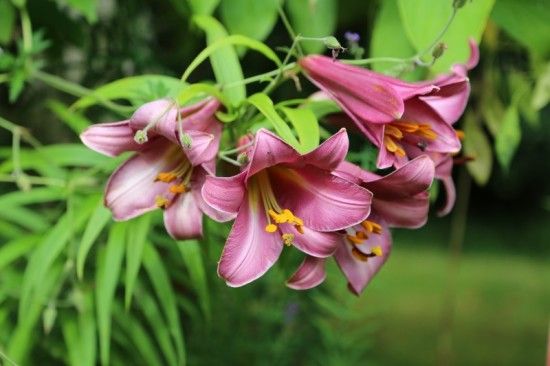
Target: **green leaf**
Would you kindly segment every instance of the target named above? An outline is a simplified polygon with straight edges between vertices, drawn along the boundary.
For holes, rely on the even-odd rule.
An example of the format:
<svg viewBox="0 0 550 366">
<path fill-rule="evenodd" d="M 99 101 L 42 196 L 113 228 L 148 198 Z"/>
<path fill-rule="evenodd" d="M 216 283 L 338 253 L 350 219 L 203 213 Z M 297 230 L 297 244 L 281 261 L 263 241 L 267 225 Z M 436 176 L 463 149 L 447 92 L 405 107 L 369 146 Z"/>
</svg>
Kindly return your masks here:
<svg viewBox="0 0 550 366">
<path fill-rule="evenodd" d="M 78 135 L 92 123 L 89 120 L 81 114 L 70 109 L 62 103 L 56 100 L 49 100 L 46 105 L 55 115 Z"/>
<path fill-rule="evenodd" d="M 97 321 L 99 333 L 100 355 L 101 365 L 109 365 L 112 314 L 113 304 L 124 252 L 127 223 L 115 223 L 111 228 L 107 245 L 105 249 L 98 258 L 98 268 L 96 274 L 96 301 Z"/>
<path fill-rule="evenodd" d="M 212 57 L 221 48 L 234 45 L 241 45 L 257 51 L 261 53 L 280 67 L 282 64 L 277 55 L 267 46 L 263 43 L 241 35 L 233 35 L 221 38 L 211 44 L 199 53 L 186 69 L 182 76 L 182 80 L 186 81 L 190 74 L 204 61 L 209 57 Z"/>
<path fill-rule="evenodd" d="M 232 83 L 237 83 L 243 80 L 243 74 L 236 51 L 231 45 L 225 45 L 209 56 L 210 60 L 216 79 L 219 84 L 226 85 Z M 221 24 L 215 19 L 209 16 L 198 15 L 193 17 L 193 21 L 206 33 L 207 40 L 207 44 L 210 45 L 223 38 L 227 37 L 227 33 Z M 224 93 L 232 105 L 239 105 L 246 97 L 246 88 L 243 84 L 224 89 Z"/>
<path fill-rule="evenodd" d="M 217 87 L 213 85 L 202 83 L 198 83 L 196 84 L 192 84 L 187 87 L 179 92 L 175 97 L 175 99 L 180 105 L 184 105 L 195 99 L 204 96 L 213 96 L 217 99 L 228 108 L 231 107 L 227 99 Z"/>
<path fill-rule="evenodd" d="M 269 34 L 275 25 L 277 18 L 278 8 L 280 0 L 265 0 L 261 1 L 253 0 L 222 0 L 220 6 L 221 18 L 231 34 L 241 34 L 259 40 L 264 40 Z"/>
<path fill-rule="evenodd" d="M 113 317 L 118 327 L 122 329 L 135 346 L 135 351 L 141 354 L 140 363 L 144 365 L 161 365 L 163 364 L 155 346 L 149 335 L 149 332 L 144 329 L 139 319 L 131 316 L 131 313 L 123 312 L 125 311 L 115 303 Z"/>
<path fill-rule="evenodd" d="M 9 265 L 13 262 L 22 257 L 35 248 L 39 241 L 40 237 L 36 235 L 27 235 L 29 236 L 24 236 L 3 244 L 0 248 L 0 270 Z"/>
<path fill-rule="evenodd" d="M 289 15 L 291 23 L 296 33 L 306 37 L 324 37 L 333 35 L 336 28 L 337 14 L 338 12 L 336 0 L 292 0 L 285 2 Z M 308 53 L 318 53 L 324 50 L 325 46 L 322 42 L 303 42 L 302 47 Z"/>
<path fill-rule="evenodd" d="M 19 191 L 10 192 L 0 196 L 0 207 L 20 206 L 21 205 L 41 203 L 57 201 L 62 200 L 66 198 L 66 193 L 63 189 L 48 187 L 44 187 L 40 188 L 35 188 L 27 192 Z"/>
<path fill-rule="evenodd" d="M 206 319 L 210 319 L 211 315 L 210 302 L 210 295 L 208 288 L 207 278 L 201 252 L 201 243 L 195 240 L 188 240 L 186 241 L 178 242 L 178 248 L 190 276 L 190 281 L 195 288 L 200 304 L 202 310 Z"/>
<path fill-rule="evenodd" d="M 79 109 L 83 109 L 98 104 L 99 101 L 109 101 L 117 99 L 122 99 L 130 101 L 136 101 L 135 105 L 155 99 L 165 97 L 169 97 L 177 94 L 184 85 L 179 79 L 162 75 L 142 75 L 123 78 L 104 85 L 94 90 L 92 94 L 81 98 L 74 103 L 70 108 Z"/>
<path fill-rule="evenodd" d="M 180 320 L 173 289 L 171 285 L 167 272 L 159 255 L 152 244 L 147 243 L 145 247 L 143 258 L 143 263 L 156 294 L 158 303 L 161 305 L 168 324 L 169 329 L 176 346 L 179 360 L 185 360 L 185 349 L 183 336 L 181 329 Z"/>
<path fill-rule="evenodd" d="M 472 114 L 467 114 L 464 123 L 464 127 L 465 138 L 463 143 L 463 147 L 465 155 L 473 157 L 473 161 L 468 162 L 466 166 L 470 174 L 479 185 L 485 185 L 488 181 L 491 175 L 493 159 L 491 145 L 485 133 L 480 126 L 478 122 Z"/>
<path fill-rule="evenodd" d="M 96 364 L 96 329 L 93 308 L 93 301 L 92 292 L 88 291 L 84 296 L 81 310 L 76 318 L 63 316 L 62 320 L 62 331 L 65 343 L 67 347 L 69 363 L 72 366 L 92 366 Z"/>
<path fill-rule="evenodd" d="M 533 53 L 542 57 L 550 55 L 550 7 L 547 1 L 533 0 L 524 0 L 520 1 L 514 0 L 498 0 L 495 4 L 491 17 L 502 29 L 518 42 L 524 45 Z"/>
<path fill-rule="evenodd" d="M 272 100 L 265 94 L 261 93 L 257 93 L 249 97 L 248 101 L 258 109 L 271 123 L 279 136 L 288 143 L 298 150 L 300 146 L 299 142 L 293 134 L 292 131 L 283 119 L 279 115 L 276 111 L 273 104 Z"/>
<path fill-rule="evenodd" d="M 78 248 L 76 259 L 76 271 L 79 279 L 83 279 L 85 261 L 88 253 L 94 242 L 95 242 L 102 231 L 111 218 L 111 213 L 104 205 L 103 201 L 99 201 L 91 217 L 90 218 L 82 236 L 81 242 Z"/>
<path fill-rule="evenodd" d="M 178 362 L 176 352 L 172 344 L 170 333 L 160 310 L 158 303 L 154 301 L 153 297 L 145 291 L 141 290 L 139 292 L 139 301 L 137 302 L 141 308 L 143 314 L 149 323 L 149 327 L 152 331 L 158 344 L 164 355 L 168 365 L 173 365 L 177 366 L 183 362 Z"/>
<path fill-rule="evenodd" d="M 31 256 L 27 265 L 21 286 L 21 297 L 19 305 L 19 318 L 23 318 L 27 316 L 32 303 L 37 301 L 39 302 L 45 300 L 37 298 L 37 295 L 44 279 L 51 267 L 64 249 L 75 232 L 81 228 L 90 215 L 99 198 L 96 196 L 92 196 L 77 206 L 76 214 L 74 217 L 68 213 L 64 214 L 50 231 L 45 236 Z"/>
<path fill-rule="evenodd" d="M 0 211 L 0 218 L 3 218 L 4 220 L 13 222 L 21 226 L 34 232 L 42 232 L 49 228 L 50 224 L 44 217 L 44 215 L 42 215 L 33 210 L 22 207 L 4 207 Z"/>
<path fill-rule="evenodd" d="M 187 0 L 191 9 L 193 14 L 196 15 L 211 15 L 220 2 L 220 0 Z M 175 0 L 173 1 L 177 1 L 179 0 Z"/>
<path fill-rule="evenodd" d="M 495 151 L 497 159 L 504 170 L 508 170 L 513 157 L 521 140 L 521 134 L 520 121 L 517 107 L 514 105 L 510 105 L 505 112 L 503 122 L 495 140 Z"/>
<path fill-rule="evenodd" d="M 479 42 L 495 0 L 467 2 L 465 6 L 459 9 L 455 18 L 442 40 L 449 47 L 430 70 L 435 73 L 448 71 L 451 65 L 455 63 L 464 63 L 468 58 L 470 53 L 468 39 L 472 37 Z M 417 51 L 424 51 L 436 38 L 443 28 L 452 13 L 452 1 L 415 0 L 417 1 L 398 0 L 400 16 L 409 39 Z"/>
<path fill-rule="evenodd" d="M 416 53 L 414 48 L 406 36 L 405 30 L 401 21 L 397 4 L 397 0 L 386 0 L 380 3 L 381 8 L 375 20 L 370 46 L 370 57 L 384 57 L 407 58 L 411 57 Z M 378 72 L 387 72 L 396 67 L 396 63 L 391 63 L 377 62 L 372 65 L 372 69 Z M 406 80 L 418 80 L 422 75 L 422 70 L 418 68 L 412 73 L 406 74 Z"/>
<path fill-rule="evenodd" d="M 74 10 L 83 15 L 90 24 L 96 23 L 97 19 L 97 9 L 96 7 L 98 2 L 95 0 L 62 0 L 65 2 Z"/>
<path fill-rule="evenodd" d="M 536 83 L 531 102 L 532 107 L 537 110 L 540 110 L 550 102 L 550 62 L 548 62 L 542 72 L 538 77 Z"/>
<path fill-rule="evenodd" d="M 10 335 L 9 342 L 7 348 L 7 352 L 14 361 L 20 364 L 27 364 L 24 359 L 29 357 L 34 343 L 38 340 L 36 326 L 40 318 L 44 304 L 48 301 L 56 287 L 60 284 L 63 265 L 59 264 L 55 264 L 44 273 L 39 285 L 36 289 L 34 300 L 30 302 L 26 312 L 23 316 L 18 316 L 18 320 L 17 325 Z"/>
<path fill-rule="evenodd" d="M 130 308 L 134 286 L 137 278 L 142 261 L 142 256 L 148 232 L 149 232 L 151 224 L 151 215 L 146 214 L 129 222 L 128 223 L 129 231 L 126 246 L 126 263 L 125 286 L 125 305 L 126 309 Z"/>
<path fill-rule="evenodd" d="M 295 109 L 283 107 L 280 109 L 284 112 L 288 119 L 292 124 L 299 138 L 301 147 L 299 151 L 303 153 L 309 152 L 318 146 L 320 137 L 319 132 L 319 125 L 316 116 L 310 109 L 304 108 L 299 108 Z"/>
<path fill-rule="evenodd" d="M 12 5 L 9 0 L 0 0 L 0 45 L 5 45 L 9 43 L 12 39 L 12 34 L 16 19 L 16 13 L 15 9 Z"/>
</svg>

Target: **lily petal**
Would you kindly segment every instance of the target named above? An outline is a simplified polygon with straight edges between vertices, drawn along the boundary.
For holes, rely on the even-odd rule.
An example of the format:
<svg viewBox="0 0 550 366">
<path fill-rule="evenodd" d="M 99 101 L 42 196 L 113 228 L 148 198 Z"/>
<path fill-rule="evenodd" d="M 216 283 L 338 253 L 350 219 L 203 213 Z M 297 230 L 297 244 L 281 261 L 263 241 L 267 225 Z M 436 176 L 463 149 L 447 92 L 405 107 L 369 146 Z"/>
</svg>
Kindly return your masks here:
<svg viewBox="0 0 550 366">
<path fill-rule="evenodd" d="M 359 250 L 368 253 L 375 247 L 379 245 L 382 250 L 382 256 L 368 258 L 367 261 L 361 261 L 355 258 L 352 253 L 352 246 L 343 239 L 335 254 L 336 261 L 342 271 L 348 280 L 350 290 L 359 296 L 372 279 L 379 271 L 390 255 L 391 247 L 391 234 L 385 225 L 382 225 L 383 230 L 381 235 L 373 235 L 364 243 L 359 246 Z"/>
<path fill-rule="evenodd" d="M 305 226 L 311 229 L 324 232 L 341 230 L 359 223 L 369 215 L 372 193 L 365 189 L 344 179 L 313 166 L 307 166 L 298 169 L 282 168 L 269 169 L 269 173 L 275 195 L 282 207 L 288 208 L 304 221 Z"/>
<path fill-rule="evenodd" d="M 219 136 L 217 139 L 215 135 L 209 133 L 198 131 L 188 131 L 187 133 L 191 139 L 191 147 L 182 146 L 182 150 L 184 151 L 192 165 L 195 166 L 214 159 L 218 151 L 219 143 Z"/>
<path fill-rule="evenodd" d="M 185 239 L 198 238 L 202 236 L 202 213 L 197 203 L 193 194 L 185 193 L 177 196 L 170 204 L 164 213 L 164 224 L 171 237 L 177 240 L 180 239 Z"/>
<path fill-rule="evenodd" d="M 111 176 L 107 184 L 105 192 L 105 204 L 113 213 L 113 217 L 117 220 L 126 220 L 157 208 L 155 201 L 156 196 L 163 196 L 168 190 L 169 184 L 155 180 L 159 172 L 174 170 L 178 163 L 178 154 L 179 146 L 170 143 L 165 139 L 159 138 L 148 143 L 146 149 L 142 150 L 122 164 Z"/>
<path fill-rule="evenodd" d="M 437 212 L 438 216 L 443 216 L 447 215 L 451 211 L 454 206 L 456 199 L 456 191 L 452 176 L 453 161 L 452 156 L 448 155 L 438 154 L 433 154 L 431 156 L 435 163 L 435 177 L 441 180 L 444 186 L 446 194 L 445 201 L 444 205 Z"/>
<path fill-rule="evenodd" d="M 412 160 L 400 168 L 388 175 L 370 181 L 366 181 L 363 186 L 373 193 L 372 211 L 386 222 L 390 226 L 414 228 L 424 225 L 427 220 L 429 205 L 428 195 L 426 191 L 430 186 L 434 178 L 435 170 L 432 160 L 426 155 L 422 155 Z"/>
<path fill-rule="evenodd" d="M 373 123 L 386 123 L 401 116 L 403 112 L 403 102 L 401 97 L 388 83 L 377 78 L 374 72 L 358 67 L 347 65 L 324 56 L 308 56 L 299 60 L 299 64 L 306 72 L 306 76 L 318 87 L 333 98 L 357 123 L 361 123 L 360 119 Z"/>
<path fill-rule="evenodd" d="M 279 226 L 283 232 L 292 234 L 294 237 L 292 244 L 301 251 L 311 256 L 321 258 L 325 258 L 333 255 L 340 241 L 340 235 L 333 233 L 317 232 L 319 231 L 312 230 L 307 227 L 302 228 L 303 233 L 299 233 L 294 226 L 287 224 L 283 224 Z"/>
<path fill-rule="evenodd" d="M 452 125 L 461 117 L 466 107 L 470 91 L 470 84 L 467 78 L 460 78 L 462 79 L 451 83 L 449 79 L 449 84 L 442 86 L 439 92 L 424 96 L 420 96 L 419 99 L 431 107 L 447 124 Z"/>
<path fill-rule="evenodd" d="M 303 160 L 306 164 L 310 164 L 326 170 L 332 171 L 344 160 L 348 150 L 349 144 L 348 136 L 345 129 L 340 129 L 339 131 L 330 137 L 314 150 L 304 155 Z"/>
<path fill-rule="evenodd" d="M 246 170 L 247 172 L 245 183 L 253 175 L 262 170 L 275 165 L 283 163 L 291 163 L 299 160 L 300 154 L 278 136 L 265 129 L 259 129 L 255 136 L 255 143 L 251 154 L 249 157 L 250 160 L 249 165 Z"/>
<path fill-rule="evenodd" d="M 154 122 L 154 125 L 150 128 L 149 132 L 161 135 L 174 143 L 178 143 L 176 135 L 176 126 L 178 111 L 175 101 L 164 99 L 160 99 L 145 104 L 143 105 L 135 111 L 130 120 L 130 127 L 135 131 L 144 129 L 148 125 Z"/>
<path fill-rule="evenodd" d="M 202 197 L 206 203 L 208 205 L 214 209 L 223 213 L 227 219 L 225 221 L 235 218 L 245 196 L 246 190 L 244 182 L 247 172 L 244 171 L 239 174 L 231 177 L 222 177 L 206 176 L 205 181 L 202 187 L 201 192 Z M 218 218 L 212 216 L 210 212 L 205 211 L 211 218 L 216 219 Z"/>
<path fill-rule="evenodd" d="M 260 277 L 271 268 L 280 255 L 283 248 L 283 244 L 280 236 L 275 233 L 269 233 L 264 230 L 267 223 L 262 204 L 258 204 L 258 197 L 248 197 L 241 207 L 235 221 L 223 250 L 218 267 L 218 275 L 225 279 L 227 284 L 232 287 L 238 287 L 249 283 Z"/>
<path fill-rule="evenodd" d="M 130 128 L 128 120 L 119 122 L 97 124 L 89 127 L 81 133 L 80 137 L 83 143 L 88 147 L 93 150 L 108 156 L 116 156 L 127 151 L 138 151 L 142 146 L 136 143 L 134 139 L 134 131 Z"/>
<path fill-rule="evenodd" d="M 325 263 L 325 259 L 316 258 L 307 255 L 306 257 L 298 269 L 288 280 L 286 284 L 288 287 L 297 290 L 305 290 L 313 288 L 322 283 L 326 279 Z"/>
</svg>

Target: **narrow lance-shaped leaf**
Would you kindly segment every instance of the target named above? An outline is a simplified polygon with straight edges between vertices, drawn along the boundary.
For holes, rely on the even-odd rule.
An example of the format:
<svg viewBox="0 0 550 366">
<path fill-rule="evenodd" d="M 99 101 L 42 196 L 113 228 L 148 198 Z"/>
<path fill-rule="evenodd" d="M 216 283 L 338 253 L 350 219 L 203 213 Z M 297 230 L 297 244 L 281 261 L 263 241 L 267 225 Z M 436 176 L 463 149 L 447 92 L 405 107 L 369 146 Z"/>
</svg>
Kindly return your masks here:
<svg viewBox="0 0 550 366">
<path fill-rule="evenodd" d="M 248 98 L 248 101 L 258 109 L 268 120 L 273 126 L 278 135 L 295 148 L 299 150 L 300 146 L 298 141 L 287 124 L 279 115 L 276 111 L 273 104 L 272 100 L 265 94 L 261 93 L 257 93 Z"/>
<path fill-rule="evenodd" d="M 225 85 L 243 80 L 243 73 L 234 47 L 226 44 L 211 55 L 210 59 L 216 80 L 220 84 Z M 227 33 L 221 24 L 215 19 L 209 16 L 202 16 L 194 16 L 193 21 L 207 34 L 207 42 L 209 45 L 222 38 L 227 37 Z M 223 90 L 232 105 L 237 105 L 246 98 L 246 87 L 242 84 Z"/>
<path fill-rule="evenodd" d="M 127 223 L 115 223 L 111 228 L 107 245 L 104 251 L 101 252 L 98 258 L 98 268 L 96 274 L 96 301 L 97 321 L 99 333 L 100 355 L 101 365 L 109 365 L 110 346 L 112 315 L 112 310 L 115 292 L 119 278 L 120 268 L 122 264 Z"/>
<path fill-rule="evenodd" d="M 128 223 L 129 230 L 126 245 L 126 263 L 125 286 L 125 305 L 126 309 L 129 309 L 133 293 L 134 286 L 138 276 L 140 267 L 142 263 L 142 255 L 148 233 L 150 229 L 151 219 L 151 215 L 146 214 L 133 220 Z"/>
<path fill-rule="evenodd" d="M 104 228 L 111 218 L 111 212 L 104 206 L 103 201 L 100 200 L 94 210 L 85 229 L 77 252 L 76 263 L 76 269 L 78 278 L 83 279 L 85 260 L 90 249 Z"/>
<path fill-rule="evenodd" d="M 152 244 L 147 243 L 144 250 L 143 261 L 144 265 L 157 297 L 158 301 L 162 308 L 166 318 L 173 339 L 175 343 L 178 354 L 178 358 L 181 360 L 185 359 L 185 352 L 183 335 L 181 329 L 180 320 L 173 289 L 171 285 L 167 272 L 159 255 Z"/>
<path fill-rule="evenodd" d="M 292 124 L 299 138 L 301 147 L 299 152 L 305 153 L 311 151 L 319 145 L 320 132 L 319 131 L 319 124 L 315 115 L 310 109 L 304 108 L 293 109 L 284 107 L 280 108 L 284 112 L 288 119 Z"/>
<path fill-rule="evenodd" d="M 178 242 L 178 248 L 189 274 L 192 283 L 196 290 L 201 307 L 202 310 L 206 319 L 210 319 L 210 315 L 211 311 L 210 306 L 210 297 L 205 269 L 201 252 L 200 242 L 193 240 Z"/>
</svg>

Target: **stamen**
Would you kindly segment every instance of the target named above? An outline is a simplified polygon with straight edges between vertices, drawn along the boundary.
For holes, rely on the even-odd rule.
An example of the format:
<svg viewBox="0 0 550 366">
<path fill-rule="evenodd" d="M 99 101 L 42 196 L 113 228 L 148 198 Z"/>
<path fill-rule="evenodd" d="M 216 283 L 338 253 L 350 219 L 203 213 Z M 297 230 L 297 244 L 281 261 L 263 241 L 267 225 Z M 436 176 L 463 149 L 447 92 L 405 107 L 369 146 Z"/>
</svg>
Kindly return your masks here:
<svg viewBox="0 0 550 366">
<path fill-rule="evenodd" d="M 392 125 L 401 130 L 408 133 L 412 133 L 416 132 L 419 128 L 419 126 L 417 123 L 400 120 L 402 121 L 398 121 L 392 122 Z"/>
<path fill-rule="evenodd" d="M 359 245 L 363 243 L 364 239 L 359 238 L 356 236 L 347 234 L 346 237 L 349 241 L 356 245 Z"/>
<path fill-rule="evenodd" d="M 182 184 L 173 185 L 169 187 L 169 191 L 172 193 L 177 194 L 179 194 L 187 192 L 187 187 L 184 185 L 186 184 L 180 183 Z"/>
<path fill-rule="evenodd" d="M 278 229 L 277 225 L 273 224 L 269 223 L 271 224 L 266 225 L 265 230 L 266 232 L 273 233 Z"/>
<path fill-rule="evenodd" d="M 437 138 L 437 134 L 432 130 L 430 125 L 426 124 L 420 124 L 419 129 L 419 130 L 415 133 L 420 136 L 425 137 L 431 140 L 435 140 Z"/>
<path fill-rule="evenodd" d="M 369 233 L 381 234 L 382 232 L 382 226 L 377 223 L 373 221 L 368 220 L 364 220 L 366 221 L 361 222 L 361 226 Z"/>
<path fill-rule="evenodd" d="M 456 129 L 455 132 L 456 136 L 461 140 L 464 140 L 465 138 L 465 134 L 463 130 Z"/>
<path fill-rule="evenodd" d="M 159 195 L 155 197 L 155 202 L 156 206 L 160 208 L 165 209 L 169 206 L 169 200 L 162 196 Z"/>
<path fill-rule="evenodd" d="M 402 131 L 397 128 L 398 127 L 393 126 L 390 124 L 389 124 L 385 126 L 384 134 L 386 135 L 390 135 L 398 139 L 402 139 L 404 135 L 403 135 Z"/>
<path fill-rule="evenodd" d="M 162 172 L 158 174 L 155 180 L 156 181 L 161 181 L 166 183 L 170 183 L 171 182 L 177 178 L 177 175 L 173 172 Z"/>
<path fill-rule="evenodd" d="M 282 235 L 283 243 L 287 246 L 291 246 L 293 242 L 294 238 L 294 235 L 289 233 L 285 233 Z"/>
</svg>

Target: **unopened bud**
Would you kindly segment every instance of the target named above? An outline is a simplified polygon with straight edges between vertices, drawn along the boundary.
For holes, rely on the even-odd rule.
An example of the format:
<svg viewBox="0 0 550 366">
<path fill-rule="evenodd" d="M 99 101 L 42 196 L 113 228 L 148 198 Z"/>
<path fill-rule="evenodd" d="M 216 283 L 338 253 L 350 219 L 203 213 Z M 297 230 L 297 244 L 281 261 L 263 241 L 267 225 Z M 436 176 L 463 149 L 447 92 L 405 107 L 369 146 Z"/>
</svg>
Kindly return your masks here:
<svg viewBox="0 0 550 366">
<path fill-rule="evenodd" d="M 447 48 L 448 48 L 446 44 L 442 42 L 441 42 L 437 44 L 432 51 L 432 57 L 435 59 L 437 59 L 441 57 Z"/>
<path fill-rule="evenodd" d="M 143 130 L 137 130 L 134 136 L 134 141 L 139 144 L 143 144 L 147 142 L 148 140 L 147 132 Z"/>
<path fill-rule="evenodd" d="M 186 133 L 185 133 L 180 136 L 180 141 L 183 147 L 190 149 L 192 145 L 192 139 L 190 135 Z"/>
<path fill-rule="evenodd" d="M 465 5 L 466 1 L 467 0 L 453 0 L 453 7 L 456 9 L 462 8 Z"/>
<path fill-rule="evenodd" d="M 339 49 L 337 50 L 344 49 L 336 38 L 332 36 L 329 36 L 322 39 L 326 47 L 330 49 Z"/>
<path fill-rule="evenodd" d="M 246 165 L 249 161 L 248 154 L 245 152 L 241 153 L 237 156 L 237 162 L 241 164 L 242 165 Z"/>
</svg>

